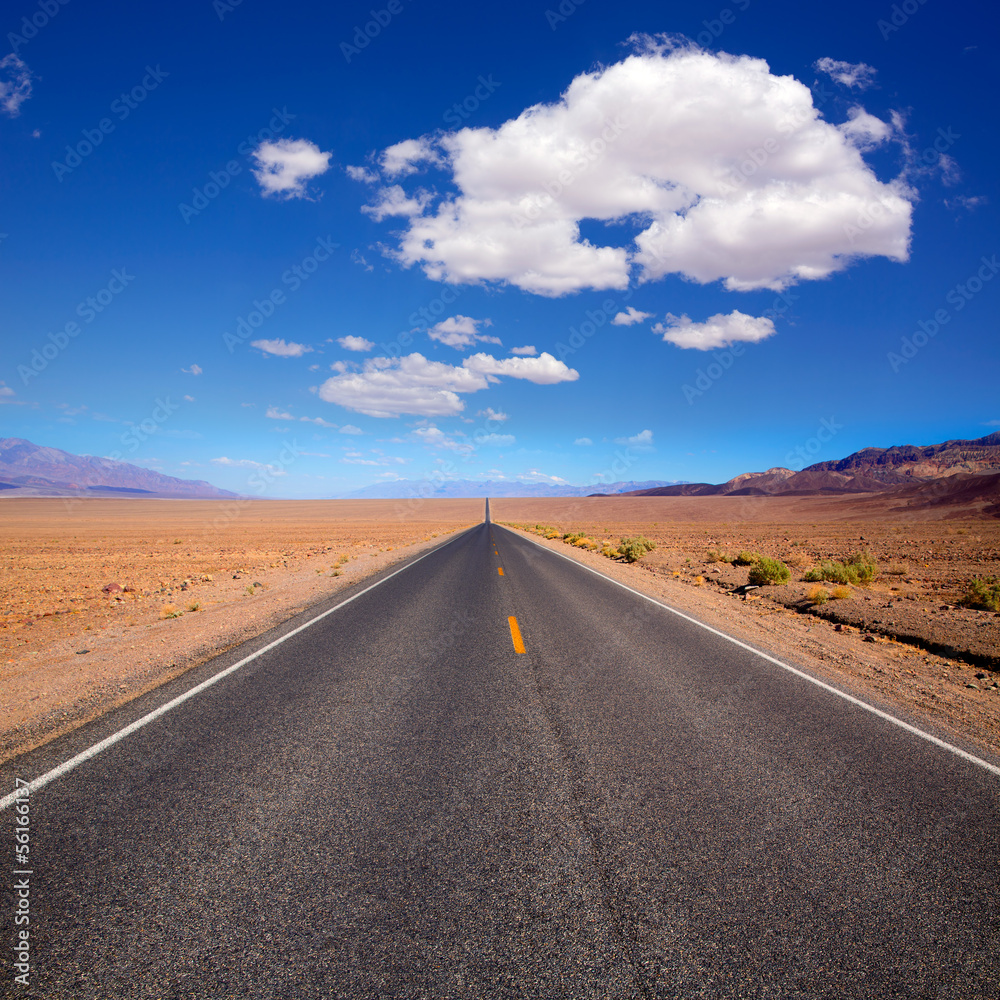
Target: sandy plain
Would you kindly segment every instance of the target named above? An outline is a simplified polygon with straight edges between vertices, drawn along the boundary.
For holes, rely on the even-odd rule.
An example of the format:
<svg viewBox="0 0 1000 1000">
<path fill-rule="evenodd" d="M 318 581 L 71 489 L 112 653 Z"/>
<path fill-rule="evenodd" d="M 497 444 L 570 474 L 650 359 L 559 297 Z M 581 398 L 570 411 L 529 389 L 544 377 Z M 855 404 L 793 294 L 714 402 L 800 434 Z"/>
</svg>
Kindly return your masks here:
<svg viewBox="0 0 1000 1000">
<path fill-rule="evenodd" d="M 482 500 L 346 501 L 203 501 L 135 499 L 59 499 L 9 498 L 0 501 L 0 759 L 7 760 L 134 698 L 232 646 L 261 633 L 375 571 L 440 542 L 444 536 L 483 520 Z"/>
<path fill-rule="evenodd" d="M 886 496 L 866 496 L 578 498 L 497 499 L 490 503 L 494 521 L 528 531 L 537 540 L 736 637 L 788 659 L 820 677 L 995 759 L 1000 758 L 1000 613 L 956 606 L 972 577 L 1000 576 L 1000 519 L 982 516 L 975 507 L 897 510 Z M 800 581 L 808 569 L 823 559 L 843 560 L 860 551 L 868 551 L 879 563 L 879 576 L 867 587 L 848 587 L 851 596 L 814 605 L 807 596 L 817 585 Z M 597 543 L 643 534 L 658 546 L 636 564 L 627 566 L 580 547 L 540 537 L 536 529 L 544 524 L 562 533 L 581 532 Z M 732 555 L 745 549 L 787 562 L 793 574 L 790 583 L 738 596 L 737 589 L 748 582 L 748 569 L 712 559 L 712 550 Z"/>
<path fill-rule="evenodd" d="M 0 760 L 10 759 L 162 684 L 358 581 L 483 519 L 482 500 L 354 501 L 206 501 L 10 499 L 0 502 Z M 666 498 L 498 499 L 490 502 L 494 521 L 527 527 L 543 524 L 616 542 L 623 535 L 644 534 L 658 545 L 643 561 L 629 567 L 559 541 L 542 542 L 761 648 L 784 655 L 812 672 L 910 716 L 974 749 L 1000 756 L 1000 695 L 991 666 L 964 652 L 1000 649 L 1000 615 L 954 607 L 968 578 L 1000 574 L 1000 521 L 960 509 L 947 516 L 892 511 L 861 498 L 721 498 Z M 843 558 L 864 547 L 878 559 L 882 573 L 872 585 L 814 611 L 833 616 L 828 620 L 800 612 L 807 585 L 796 580 L 819 558 Z M 744 601 L 732 597 L 748 570 L 708 559 L 711 548 L 733 553 L 748 548 L 787 561 L 793 568 L 793 582 Z M 899 641 L 899 621 L 913 620 L 914 641 Z M 920 632 L 949 642 L 920 645 Z"/>
</svg>

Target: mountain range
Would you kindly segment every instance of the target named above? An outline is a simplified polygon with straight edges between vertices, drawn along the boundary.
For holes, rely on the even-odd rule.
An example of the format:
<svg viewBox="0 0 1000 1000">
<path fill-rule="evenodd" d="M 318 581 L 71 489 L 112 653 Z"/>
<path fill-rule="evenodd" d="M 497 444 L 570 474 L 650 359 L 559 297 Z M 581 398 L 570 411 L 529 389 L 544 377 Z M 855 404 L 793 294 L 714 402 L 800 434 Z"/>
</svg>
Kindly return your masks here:
<svg viewBox="0 0 1000 1000">
<path fill-rule="evenodd" d="M 581 486 L 512 480 L 403 480 L 372 485 L 345 495 L 344 499 L 394 499 L 471 497 L 684 496 L 798 495 L 891 493 L 909 505 L 950 503 L 959 497 L 979 496 L 1000 508 L 1000 431 L 975 440 L 950 440 L 937 445 L 863 449 L 843 459 L 817 463 L 798 471 L 781 467 L 741 474 L 722 484 L 654 481 Z M 107 458 L 80 456 L 18 438 L 0 438 L 0 496 L 123 496 L 202 499 L 229 499 L 239 496 L 204 481 L 180 479 Z"/>
<path fill-rule="evenodd" d="M 188 480 L 168 476 L 123 462 L 92 456 L 78 456 L 56 448 L 39 446 L 20 438 L 1 438 L 0 443 L 0 495 L 41 496 L 117 496 L 203 499 L 236 498 L 237 494 L 216 487 L 204 481 Z"/>
<path fill-rule="evenodd" d="M 1000 431 L 976 440 L 952 440 L 932 446 L 895 446 L 887 449 L 866 448 L 840 460 L 817 463 L 798 471 L 778 466 L 762 472 L 743 473 L 722 484 L 686 483 L 629 491 L 630 496 L 689 496 L 803 495 L 822 493 L 874 493 L 959 476 L 974 477 L 1000 472 Z"/>
</svg>

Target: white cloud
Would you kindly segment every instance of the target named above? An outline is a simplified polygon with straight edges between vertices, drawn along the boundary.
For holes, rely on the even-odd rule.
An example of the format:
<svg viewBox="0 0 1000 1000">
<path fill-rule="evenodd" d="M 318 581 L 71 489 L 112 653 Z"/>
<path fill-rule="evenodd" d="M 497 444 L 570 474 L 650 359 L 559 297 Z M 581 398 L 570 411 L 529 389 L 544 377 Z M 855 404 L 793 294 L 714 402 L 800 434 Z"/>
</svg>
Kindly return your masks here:
<svg viewBox="0 0 1000 1000">
<path fill-rule="evenodd" d="M 467 348 L 480 341 L 501 344 L 500 338 L 478 333 L 478 327 L 483 326 L 492 326 L 490 319 L 478 320 L 459 314 L 448 318 L 434 325 L 429 331 L 429 338 L 456 349 Z"/>
<path fill-rule="evenodd" d="M 823 57 L 815 62 L 815 69 L 828 75 L 837 82 L 849 87 L 864 90 L 872 85 L 877 71 L 869 65 L 864 63 L 854 64 L 844 61 L 836 60 L 829 57 Z"/>
<path fill-rule="evenodd" d="M 579 372 L 570 368 L 547 352 L 543 353 L 537 357 L 516 357 L 497 359 L 490 355 L 478 353 L 464 360 L 462 365 L 471 371 L 488 376 L 502 375 L 527 380 L 537 384 L 553 384 L 566 381 L 576 381 L 579 377 Z"/>
<path fill-rule="evenodd" d="M 184 395 L 183 397 L 184 401 L 190 402 L 194 402 L 195 400 L 196 399 L 192 396 L 188 395 Z"/>
<path fill-rule="evenodd" d="M 7 386 L 5 382 L 0 381 L 0 397 L 8 397 L 16 395 L 15 391 L 11 387 Z"/>
<path fill-rule="evenodd" d="M 888 139 L 893 135 L 893 128 L 889 125 L 858 106 L 853 106 L 848 111 L 848 120 L 839 126 L 839 130 L 851 144 L 860 150 L 867 150 L 879 145 Z"/>
<path fill-rule="evenodd" d="M 477 416 L 484 417 L 487 421 L 506 422 L 509 418 L 507 413 L 500 411 L 495 411 L 490 406 L 485 409 L 477 412 Z"/>
<path fill-rule="evenodd" d="M 989 200 L 986 196 L 957 196 L 953 199 L 945 199 L 944 205 L 950 209 L 957 207 L 966 209 L 971 212 L 983 205 L 988 204 Z"/>
<path fill-rule="evenodd" d="M 339 433 L 353 435 L 361 435 L 364 433 L 362 429 L 352 424 L 345 424 L 339 428 Z"/>
<path fill-rule="evenodd" d="M 537 351 L 534 345 L 527 345 L 523 346 L 510 348 L 513 355 L 524 356 L 533 356 L 537 354 Z"/>
<path fill-rule="evenodd" d="M 203 373 L 203 369 L 197 364 L 192 364 L 190 368 L 183 368 L 180 370 L 184 373 L 189 374 L 193 376 L 198 376 Z"/>
<path fill-rule="evenodd" d="M 491 433 L 483 435 L 476 435 L 474 439 L 477 445 L 483 445 L 503 447 L 513 445 L 516 440 L 515 436 L 508 434 Z"/>
<path fill-rule="evenodd" d="M 722 280 L 730 290 L 777 289 L 844 270 L 855 257 L 884 256 L 900 262 L 908 258 L 913 191 L 900 179 L 883 184 L 862 157 L 857 140 L 870 144 L 880 130 L 872 117 L 855 115 L 845 132 L 819 115 L 808 87 L 790 76 L 774 76 L 763 59 L 668 46 L 636 37 L 637 52 L 621 62 L 578 75 L 557 102 L 532 106 L 497 128 L 469 128 L 397 144 L 382 154 L 385 175 L 402 178 L 436 157 L 453 184 L 407 195 L 398 184 L 382 189 L 367 210 L 376 219 L 393 213 L 408 220 L 393 255 L 404 266 L 419 264 L 431 279 L 456 283 L 501 282 L 542 295 L 557 296 L 585 289 L 624 289 L 635 276 L 641 283 L 675 273 L 702 284 Z M 579 233 L 583 219 L 609 223 L 607 245 Z M 873 223 L 858 231 L 857 220 L 865 214 Z"/>
<path fill-rule="evenodd" d="M 274 406 L 269 406 L 266 411 L 265 416 L 270 419 L 291 421 L 296 419 L 294 416 L 287 412 L 282 411 Z"/>
<path fill-rule="evenodd" d="M 13 52 L 0 59 L 0 106 L 9 117 L 17 117 L 20 113 L 20 106 L 31 97 L 32 91 L 30 71 L 24 62 Z"/>
<path fill-rule="evenodd" d="M 350 179 L 365 183 L 376 183 L 379 179 L 379 174 L 362 166 L 355 166 L 347 165 L 345 171 Z"/>
<path fill-rule="evenodd" d="M 627 326 L 636 324 L 652 317 L 655 314 L 638 311 L 634 307 L 628 306 L 626 311 L 617 313 L 612 320 L 612 325 Z"/>
<path fill-rule="evenodd" d="M 416 353 L 396 358 L 376 358 L 367 360 L 362 371 L 339 374 L 329 379 L 319 388 L 319 395 L 324 400 L 373 417 L 391 417 L 406 414 L 433 416 L 455 415 L 465 407 L 457 392 L 473 392 L 487 387 L 486 378 L 466 369 L 428 360 L 421 354 Z"/>
<path fill-rule="evenodd" d="M 392 358 L 380 357 L 367 360 L 360 372 L 346 372 L 328 379 L 317 391 L 324 400 L 373 417 L 392 417 L 408 414 L 427 416 L 453 416 L 461 413 L 465 405 L 458 394 L 483 390 L 500 375 L 528 380 L 540 385 L 578 379 L 578 373 L 547 353 L 535 358 L 514 358 L 498 359 L 482 353 L 466 358 L 461 367 L 431 360 L 416 352 L 406 356 Z"/>
<path fill-rule="evenodd" d="M 385 217 L 396 216 L 402 216 L 407 217 L 421 214 L 431 198 L 426 192 L 418 191 L 414 197 L 407 196 L 403 188 L 398 185 L 393 185 L 379 190 L 375 204 L 363 206 L 361 210 L 372 217 L 377 222 L 382 221 Z"/>
<path fill-rule="evenodd" d="M 628 445 L 639 450 L 653 450 L 653 433 L 650 429 L 646 429 L 631 437 L 616 438 L 614 443 Z"/>
<path fill-rule="evenodd" d="M 736 342 L 758 342 L 774 334 L 775 330 L 773 321 L 765 317 L 753 317 L 734 309 L 729 315 L 717 314 L 702 322 L 694 322 L 686 315 L 678 316 L 668 313 L 665 322 L 653 325 L 653 331 L 662 335 L 663 340 L 682 348 L 709 350 L 730 345 Z"/>
<path fill-rule="evenodd" d="M 319 417 L 310 418 L 305 416 L 303 416 L 298 419 L 302 422 L 308 422 L 325 428 L 336 429 L 337 425 L 329 422 Z"/>
<path fill-rule="evenodd" d="M 590 446 L 594 443 L 590 438 L 586 437 L 582 437 L 575 440 L 573 444 L 580 446 Z"/>
<path fill-rule="evenodd" d="M 337 343 L 345 349 L 353 351 L 362 352 L 370 351 L 375 345 L 375 343 L 360 336 L 348 335 L 343 337 L 337 338 Z"/>
<path fill-rule="evenodd" d="M 420 163 L 425 163 L 440 164 L 440 156 L 433 148 L 429 140 L 425 138 L 404 140 L 384 150 L 380 161 L 384 173 L 390 177 L 404 176 L 417 172 Z"/>
<path fill-rule="evenodd" d="M 252 172 L 266 195 L 275 195 L 287 199 L 307 197 L 306 183 L 314 177 L 322 175 L 329 169 L 330 152 L 322 152 L 316 144 L 304 139 L 295 140 L 282 138 L 272 142 L 264 142 L 251 154 L 257 166 Z"/>
<path fill-rule="evenodd" d="M 287 474 L 285 470 L 279 466 L 275 466 L 246 459 L 240 460 L 233 460 L 225 456 L 211 459 L 211 462 L 220 466 L 238 468 L 251 468 L 257 470 L 265 470 L 273 476 L 282 476 Z"/>
<path fill-rule="evenodd" d="M 251 346 L 269 354 L 282 357 L 298 357 L 313 350 L 311 347 L 293 342 L 287 342 L 283 339 L 275 339 L 267 340 L 263 339 L 250 342 Z"/>
</svg>

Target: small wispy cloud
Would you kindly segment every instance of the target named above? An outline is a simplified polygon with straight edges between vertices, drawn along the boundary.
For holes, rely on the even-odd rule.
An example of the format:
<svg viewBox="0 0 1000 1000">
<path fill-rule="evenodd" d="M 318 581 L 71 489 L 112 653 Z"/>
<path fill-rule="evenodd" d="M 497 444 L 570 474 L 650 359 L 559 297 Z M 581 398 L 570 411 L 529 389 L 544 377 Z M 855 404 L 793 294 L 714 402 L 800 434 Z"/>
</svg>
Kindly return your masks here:
<svg viewBox="0 0 1000 1000">
<path fill-rule="evenodd" d="M 306 353 L 312 352 L 313 348 L 305 345 L 292 342 L 287 342 L 282 338 L 276 339 L 263 339 L 250 342 L 251 346 L 258 349 L 267 354 L 283 357 L 299 357 Z"/>
<path fill-rule="evenodd" d="M 374 342 L 360 336 L 349 335 L 337 338 L 337 343 L 343 348 L 350 351 L 365 352 L 369 351 L 375 346 Z"/>
<path fill-rule="evenodd" d="M 332 153 L 321 151 L 318 145 L 304 139 L 279 139 L 273 142 L 263 142 L 252 154 L 256 167 L 252 172 L 260 185 L 265 196 L 271 195 L 285 199 L 308 198 L 307 181 L 328 171 Z"/>
<path fill-rule="evenodd" d="M 183 368 L 180 370 L 184 373 L 194 376 L 198 376 L 202 374 L 203 370 L 200 365 L 196 364 L 192 364 L 189 368 Z"/>
</svg>

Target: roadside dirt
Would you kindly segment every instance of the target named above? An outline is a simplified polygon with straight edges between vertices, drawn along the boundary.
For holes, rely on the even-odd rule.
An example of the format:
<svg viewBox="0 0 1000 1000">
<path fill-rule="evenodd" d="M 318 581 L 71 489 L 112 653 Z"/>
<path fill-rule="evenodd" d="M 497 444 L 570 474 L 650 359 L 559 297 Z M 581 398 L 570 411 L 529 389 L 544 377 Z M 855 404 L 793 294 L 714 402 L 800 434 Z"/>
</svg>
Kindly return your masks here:
<svg viewBox="0 0 1000 1000">
<path fill-rule="evenodd" d="M 232 505 L 201 501 L 89 500 L 67 506 L 59 499 L 1 499 L 0 546 L 0 760 L 6 760 L 66 732 L 150 690 L 224 650 L 264 632 L 302 610 L 392 564 L 441 542 L 445 536 L 482 520 L 482 501 L 423 501 L 410 505 L 389 501 L 251 502 L 219 520 Z"/>
<path fill-rule="evenodd" d="M 493 520 L 529 532 L 538 541 L 740 639 L 767 651 L 887 710 L 913 718 L 940 736 L 995 759 L 1000 758 L 1000 674 L 1000 616 L 993 612 L 958 608 L 954 604 L 970 578 L 1000 573 L 1000 523 L 993 519 L 899 519 L 885 514 L 856 519 L 857 506 L 840 498 L 609 498 L 574 500 L 492 500 Z M 869 587 L 848 586 L 848 597 L 817 604 L 807 598 L 817 585 L 794 580 L 823 558 L 842 560 L 863 549 L 876 557 L 882 572 Z M 546 540 L 536 533 L 544 525 L 563 533 L 578 532 L 599 545 L 642 533 L 658 546 L 640 561 L 630 566 L 557 539 Z M 748 569 L 717 560 L 717 555 L 734 555 L 744 549 L 789 562 L 794 581 L 741 595 L 736 591 L 748 582 Z M 830 595 L 835 584 L 818 585 Z"/>
</svg>

